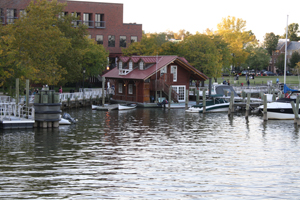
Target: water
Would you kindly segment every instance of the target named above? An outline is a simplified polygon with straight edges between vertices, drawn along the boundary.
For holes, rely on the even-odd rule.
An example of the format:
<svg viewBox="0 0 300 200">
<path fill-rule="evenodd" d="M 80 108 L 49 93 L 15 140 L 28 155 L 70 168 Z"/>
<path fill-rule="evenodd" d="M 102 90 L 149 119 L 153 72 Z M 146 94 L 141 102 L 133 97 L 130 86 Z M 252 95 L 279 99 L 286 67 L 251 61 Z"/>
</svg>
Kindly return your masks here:
<svg viewBox="0 0 300 200">
<path fill-rule="evenodd" d="M 51 130 L 36 129 L 32 130 L 3 130 L 0 134 L 0 199 L 7 199 L 300 199 L 300 168 L 299 128 L 290 121 L 270 121 L 264 123 L 261 116 L 250 116 L 248 121 L 244 118 L 243 113 L 236 114 L 232 117 L 228 117 L 226 113 L 210 114 L 203 116 L 197 113 L 187 113 L 182 109 L 167 110 L 157 109 L 139 109 L 128 111 L 113 111 L 109 112 L 93 111 L 89 108 L 67 111 L 71 116 L 80 119 L 77 125 L 65 126 Z"/>
</svg>

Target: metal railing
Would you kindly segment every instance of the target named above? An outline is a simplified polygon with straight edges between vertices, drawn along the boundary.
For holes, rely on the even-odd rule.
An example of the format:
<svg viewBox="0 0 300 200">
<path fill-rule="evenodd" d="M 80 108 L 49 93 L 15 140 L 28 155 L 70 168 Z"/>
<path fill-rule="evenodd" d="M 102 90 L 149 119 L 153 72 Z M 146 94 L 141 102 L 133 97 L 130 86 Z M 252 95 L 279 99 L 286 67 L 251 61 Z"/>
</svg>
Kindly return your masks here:
<svg viewBox="0 0 300 200">
<path fill-rule="evenodd" d="M 69 100 L 79 100 L 93 98 L 102 97 L 102 88 L 93 89 L 89 88 L 84 88 L 84 93 L 81 87 L 79 90 L 79 92 L 69 93 L 61 93 L 60 96 L 60 102 L 65 102 Z M 107 97 L 111 94 L 114 94 L 114 90 L 113 88 L 109 88 L 104 90 L 104 96 Z"/>
<path fill-rule="evenodd" d="M 0 117 L 1 121 L 6 120 L 14 120 L 19 119 L 19 120 L 23 118 L 30 119 L 34 119 L 35 117 L 35 112 L 33 107 L 26 107 L 26 105 L 17 104 L 14 102 L 1 102 L 0 105 Z"/>
<path fill-rule="evenodd" d="M 104 21 L 95 21 L 95 28 L 106 28 L 106 22 Z"/>
<path fill-rule="evenodd" d="M 94 28 L 94 21 L 83 21 L 83 24 L 89 27 L 90 28 Z"/>
</svg>

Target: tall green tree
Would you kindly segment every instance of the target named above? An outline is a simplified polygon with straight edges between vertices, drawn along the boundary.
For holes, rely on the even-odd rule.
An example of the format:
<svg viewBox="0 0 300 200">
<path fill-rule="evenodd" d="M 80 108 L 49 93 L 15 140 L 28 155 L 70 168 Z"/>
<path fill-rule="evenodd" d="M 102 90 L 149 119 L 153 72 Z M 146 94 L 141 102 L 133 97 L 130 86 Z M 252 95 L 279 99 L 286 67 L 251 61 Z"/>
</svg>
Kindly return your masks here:
<svg viewBox="0 0 300 200">
<path fill-rule="evenodd" d="M 279 35 L 275 35 L 272 31 L 271 33 L 266 33 L 264 37 L 264 45 L 270 56 L 272 56 L 272 52 L 275 51 L 278 43 L 279 37 Z"/>
<path fill-rule="evenodd" d="M 298 64 L 296 63 L 300 62 L 300 56 L 299 52 L 295 51 L 292 53 L 291 59 L 290 57 L 289 62 L 288 66 L 291 68 L 293 68 Z"/>
<path fill-rule="evenodd" d="M 290 41 L 298 41 L 300 40 L 300 36 L 299 38 L 298 35 L 300 32 L 299 28 L 299 24 L 297 23 L 291 23 L 293 24 L 289 24 L 288 27 L 288 39 L 290 39 Z M 286 38 L 286 32 L 282 35 L 282 38 Z M 286 27 L 285 30 L 286 31 Z"/>
<path fill-rule="evenodd" d="M 248 69 L 254 69 L 255 71 L 264 69 L 268 67 L 270 61 L 270 57 L 267 50 L 261 47 L 257 48 L 259 47 L 248 46 L 250 47 L 247 47 L 247 51 L 249 52 L 249 55 L 246 61 L 246 65 L 250 68 Z"/>
<path fill-rule="evenodd" d="M 218 50 L 214 42 L 210 37 L 210 36 L 202 34 L 198 34 L 190 36 L 180 43 L 180 56 L 182 56 L 186 58 L 192 66 L 193 66 L 197 69 L 205 74 L 210 77 L 218 77 L 221 75 L 222 67 L 221 61 L 222 59 L 222 55 Z"/>
<path fill-rule="evenodd" d="M 228 16 L 227 18 L 223 18 L 221 24 L 220 22 L 217 26 L 218 29 L 215 34 L 222 36 L 222 37 L 229 46 L 231 54 L 233 55 L 232 60 L 231 62 L 232 66 L 239 66 L 246 61 L 248 54 L 245 50 L 245 48 L 248 43 L 255 42 L 255 37 L 252 33 L 251 31 L 246 31 L 246 21 L 239 18 Z"/>
<path fill-rule="evenodd" d="M 285 55 L 284 54 L 280 54 L 278 57 L 276 62 L 275 65 L 277 69 L 278 70 L 282 72 L 284 72 L 284 67 L 285 59 Z"/>
</svg>

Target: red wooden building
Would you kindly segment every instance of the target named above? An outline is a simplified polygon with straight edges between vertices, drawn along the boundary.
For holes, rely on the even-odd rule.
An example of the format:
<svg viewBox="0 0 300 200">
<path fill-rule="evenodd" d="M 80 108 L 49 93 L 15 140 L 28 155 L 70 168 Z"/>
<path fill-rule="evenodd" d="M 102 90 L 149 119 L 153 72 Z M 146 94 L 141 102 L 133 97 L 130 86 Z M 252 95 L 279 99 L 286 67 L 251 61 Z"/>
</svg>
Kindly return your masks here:
<svg viewBox="0 0 300 200">
<path fill-rule="evenodd" d="M 130 101 L 144 103 L 153 102 L 156 95 L 155 93 L 162 94 L 162 96 L 167 98 L 169 93 L 169 88 L 172 87 L 172 100 L 175 102 L 184 102 L 186 98 L 186 92 L 189 88 L 189 84 L 190 80 L 195 80 L 204 81 L 209 78 L 189 64 L 185 58 L 174 56 L 134 56 L 130 57 L 119 57 L 117 64 L 118 66 L 103 75 L 115 88 L 115 93 L 112 99 L 119 100 Z"/>
</svg>

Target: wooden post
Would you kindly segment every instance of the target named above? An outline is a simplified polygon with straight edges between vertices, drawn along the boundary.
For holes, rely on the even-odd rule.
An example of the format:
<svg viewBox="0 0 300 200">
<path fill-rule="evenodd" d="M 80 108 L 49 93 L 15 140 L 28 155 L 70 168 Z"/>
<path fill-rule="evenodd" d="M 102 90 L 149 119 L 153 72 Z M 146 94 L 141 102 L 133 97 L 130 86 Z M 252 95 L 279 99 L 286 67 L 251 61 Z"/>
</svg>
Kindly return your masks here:
<svg viewBox="0 0 300 200">
<path fill-rule="evenodd" d="M 188 109 L 189 97 L 189 90 L 186 90 L 186 95 L 185 108 Z"/>
<path fill-rule="evenodd" d="M 299 114 L 299 104 L 300 96 L 298 95 L 297 94 L 296 103 L 296 109 L 298 112 Z"/>
<path fill-rule="evenodd" d="M 233 106 L 234 102 L 234 94 L 235 93 L 231 92 L 230 103 L 228 111 L 228 115 L 230 115 L 233 111 L 234 113 L 234 104 Z"/>
<path fill-rule="evenodd" d="M 244 101 L 246 97 L 246 93 L 243 89 L 242 94 L 242 95 L 243 101 Z"/>
<path fill-rule="evenodd" d="M 263 113 L 263 120 L 266 121 L 268 120 L 267 113 L 267 97 L 265 94 L 263 97 L 263 106 L 264 104 Z"/>
<path fill-rule="evenodd" d="M 29 79 L 26 79 L 26 106 L 28 109 L 29 105 Z"/>
<path fill-rule="evenodd" d="M 195 92 L 197 92 L 196 96 L 197 94 L 196 99 L 196 103 L 198 106 L 199 102 L 199 89 L 195 89 L 198 90 Z"/>
<path fill-rule="evenodd" d="M 202 102 L 203 108 L 203 113 L 207 112 L 206 111 L 206 89 L 203 89 L 203 104 Z"/>
<path fill-rule="evenodd" d="M 292 109 L 295 117 L 294 120 L 295 125 L 297 123 L 298 126 L 300 123 L 299 116 L 298 113 L 300 111 L 295 108 L 298 106 L 299 108 L 299 103 L 298 101 L 298 105 L 294 106 L 296 105 L 295 104 L 292 100 L 290 103 L 291 103 Z"/>
<path fill-rule="evenodd" d="M 105 77 L 102 76 L 102 105 L 104 108 L 105 100 L 105 96 L 104 92 L 105 84 Z"/>
<path fill-rule="evenodd" d="M 247 93 L 247 98 L 246 111 L 245 116 L 247 119 L 249 115 L 250 105 L 250 93 Z"/>
<path fill-rule="evenodd" d="M 171 99 L 172 90 L 172 86 L 170 86 L 169 89 L 168 102 L 168 109 L 170 109 Z"/>
</svg>

